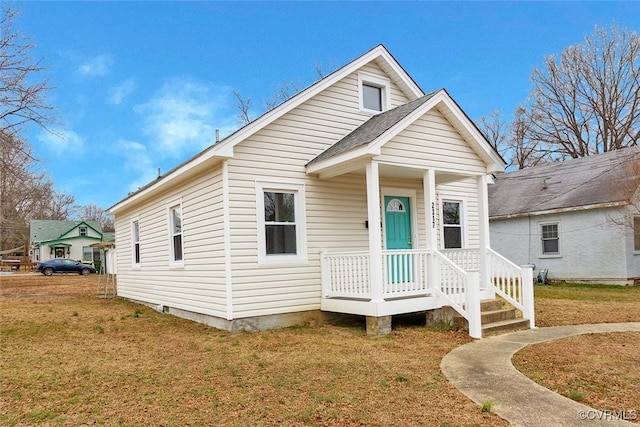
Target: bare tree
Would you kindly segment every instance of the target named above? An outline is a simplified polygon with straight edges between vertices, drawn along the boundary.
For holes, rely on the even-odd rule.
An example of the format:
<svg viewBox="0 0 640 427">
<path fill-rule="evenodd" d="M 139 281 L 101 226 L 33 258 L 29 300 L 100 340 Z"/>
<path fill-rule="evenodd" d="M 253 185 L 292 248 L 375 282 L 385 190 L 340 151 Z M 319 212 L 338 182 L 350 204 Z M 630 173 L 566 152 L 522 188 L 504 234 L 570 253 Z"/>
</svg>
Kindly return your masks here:
<svg viewBox="0 0 640 427">
<path fill-rule="evenodd" d="M 38 79 L 37 75 L 43 71 L 40 60 L 32 62 L 29 54 L 33 47 L 26 38 L 13 29 L 13 22 L 18 12 L 8 6 L 8 2 L 2 1 L 0 5 L 0 129 L 6 133 L 17 134 L 25 125 L 32 123 L 45 128 L 55 120 L 51 114 L 52 108 L 45 100 L 45 95 L 50 90 L 47 79 Z"/>
<path fill-rule="evenodd" d="M 90 220 L 99 222 L 101 226 L 103 232 L 114 232 L 114 223 L 113 218 L 106 214 L 103 208 L 96 205 L 91 204 L 78 207 L 78 217 L 82 220 Z"/>
<path fill-rule="evenodd" d="M 52 181 L 48 179 L 46 173 L 37 168 L 37 163 L 32 156 L 30 144 L 14 135 L 0 129 L 0 249 L 4 249 L 18 246 L 28 242 L 28 224 L 30 219 L 68 219 L 73 211 L 74 197 L 63 192 L 56 191 Z"/>
<path fill-rule="evenodd" d="M 300 92 L 301 88 L 297 82 L 293 81 L 283 81 L 271 98 L 265 102 L 265 106 L 267 111 L 271 110 L 290 98 L 299 92 Z"/>
<path fill-rule="evenodd" d="M 237 117 L 239 125 L 245 125 L 251 122 L 252 120 L 250 113 L 251 103 L 251 98 L 244 99 L 238 91 L 234 89 L 233 94 L 236 99 L 235 106 L 239 112 Z"/>
<path fill-rule="evenodd" d="M 502 121 L 499 111 L 496 110 L 487 116 L 483 116 L 478 120 L 477 124 L 481 131 L 482 131 L 489 142 L 501 155 L 505 156 L 507 148 L 508 132 L 508 126 L 506 122 Z"/>
<path fill-rule="evenodd" d="M 564 157 L 576 158 L 636 145 L 640 140 L 640 38 L 637 33 L 612 26 L 609 30 L 596 27 L 592 36 L 585 37 L 584 43 L 568 47 L 562 53 L 558 61 L 553 55 L 545 58 L 545 69 L 534 69 L 531 78 L 534 86 L 531 96 L 528 133 L 530 139 L 547 146 L 548 150 Z"/>
</svg>

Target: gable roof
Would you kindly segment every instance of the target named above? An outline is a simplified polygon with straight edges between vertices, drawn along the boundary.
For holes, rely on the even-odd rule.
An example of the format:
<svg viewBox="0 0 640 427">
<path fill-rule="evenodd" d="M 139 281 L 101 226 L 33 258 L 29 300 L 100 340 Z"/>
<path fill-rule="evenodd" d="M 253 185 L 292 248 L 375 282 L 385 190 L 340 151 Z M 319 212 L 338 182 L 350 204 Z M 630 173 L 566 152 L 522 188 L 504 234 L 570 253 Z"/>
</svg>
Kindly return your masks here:
<svg viewBox="0 0 640 427">
<path fill-rule="evenodd" d="M 113 214 L 132 203 L 150 197 L 162 188 L 182 181 L 212 165 L 225 159 L 233 157 L 233 147 L 298 106 L 337 82 L 374 60 L 409 99 L 414 100 L 424 95 L 423 91 L 383 45 L 379 45 L 349 63 L 306 88 L 289 99 L 238 130 L 222 140 L 207 148 L 157 179 L 130 194 L 125 198 L 108 209 L 108 213 Z"/>
<path fill-rule="evenodd" d="M 444 88 L 436 91 L 385 112 L 376 115 L 315 158 L 307 164 L 307 173 L 323 173 L 327 176 L 331 176 L 330 170 L 335 170 L 340 165 L 360 157 L 372 157 L 380 154 L 381 147 L 433 108 L 437 108 L 460 134 L 475 152 L 485 163 L 489 173 L 503 171 L 506 164 L 500 155 Z"/>
<path fill-rule="evenodd" d="M 495 219 L 572 210 L 622 205 L 629 204 L 638 190 L 640 157 L 640 145 L 612 151 L 603 154 L 568 160 L 496 175 L 495 184 L 489 185 L 489 217 Z"/>
<path fill-rule="evenodd" d="M 368 144 L 376 139 L 422 105 L 432 97 L 437 92 L 433 92 L 429 94 L 407 103 L 382 113 L 375 115 L 362 125 L 323 152 L 308 163 L 308 165 L 331 158 L 357 147 Z"/>
<path fill-rule="evenodd" d="M 44 242 L 56 240 L 73 229 L 78 227 L 83 224 L 84 224 L 98 232 L 101 233 L 101 227 L 99 222 L 90 220 L 82 221 L 54 220 L 30 220 L 30 242 Z"/>
</svg>

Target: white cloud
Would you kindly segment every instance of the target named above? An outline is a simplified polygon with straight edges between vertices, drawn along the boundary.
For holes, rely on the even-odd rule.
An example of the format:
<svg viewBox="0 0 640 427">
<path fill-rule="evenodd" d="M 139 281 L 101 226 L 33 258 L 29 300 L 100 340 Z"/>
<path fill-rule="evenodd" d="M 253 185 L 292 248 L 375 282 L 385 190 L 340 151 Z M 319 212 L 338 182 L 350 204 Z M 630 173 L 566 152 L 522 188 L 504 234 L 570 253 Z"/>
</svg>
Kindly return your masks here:
<svg viewBox="0 0 640 427">
<path fill-rule="evenodd" d="M 85 142 L 84 138 L 83 138 L 73 131 L 58 129 L 53 129 L 51 132 L 43 131 L 36 138 L 45 145 L 49 151 L 59 155 L 67 155 L 74 151 L 79 152 L 83 150 Z"/>
<path fill-rule="evenodd" d="M 90 76 L 102 76 L 107 74 L 113 64 L 113 59 L 112 55 L 108 54 L 99 54 L 99 55 L 82 63 L 78 69 L 78 72 L 83 75 Z"/>
<path fill-rule="evenodd" d="M 134 91 L 136 87 L 136 82 L 132 79 L 127 79 L 119 85 L 111 88 L 110 93 L 108 100 L 111 103 L 117 105 L 121 104 L 124 99 L 128 96 Z"/>
<path fill-rule="evenodd" d="M 161 89 L 147 103 L 136 106 L 135 111 L 143 116 L 144 123 L 143 132 L 153 139 L 152 149 L 163 157 L 179 158 L 185 155 L 192 155 L 215 142 L 215 128 L 221 129 L 222 133 L 228 132 L 235 120 L 235 115 L 232 111 L 231 88 L 225 87 L 215 87 L 189 80 L 174 79 L 165 83 Z"/>
<path fill-rule="evenodd" d="M 157 177 L 157 168 L 154 167 L 152 159 L 148 151 L 146 146 L 138 142 L 122 139 L 117 141 L 116 145 L 117 151 L 123 158 L 122 166 L 124 171 L 132 173 L 136 177 L 129 185 L 128 191 L 134 191 L 150 182 Z"/>
</svg>

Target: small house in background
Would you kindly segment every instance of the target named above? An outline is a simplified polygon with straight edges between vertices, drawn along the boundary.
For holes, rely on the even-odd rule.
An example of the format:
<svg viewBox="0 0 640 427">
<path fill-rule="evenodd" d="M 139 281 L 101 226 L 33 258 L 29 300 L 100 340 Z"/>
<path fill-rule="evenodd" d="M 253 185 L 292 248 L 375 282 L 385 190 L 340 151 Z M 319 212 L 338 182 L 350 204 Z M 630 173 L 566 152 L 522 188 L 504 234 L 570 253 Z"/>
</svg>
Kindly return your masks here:
<svg viewBox="0 0 640 427">
<path fill-rule="evenodd" d="M 392 315 L 440 310 L 447 305 L 467 319 L 471 337 L 482 337 L 481 299 L 502 296 L 524 312 L 526 326 L 533 325 L 532 273 L 507 261 L 489 248 L 487 177 L 504 169 L 505 163 L 445 89 L 425 94 L 384 46 L 377 46 L 114 205 L 108 212 L 115 216 L 117 253 L 118 295 L 175 315 L 192 319 L 229 331 L 259 330 L 320 321 L 322 313 L 340 313 L 365 316 L 368 334 L 389 333 Z"/>
<path fill-rule="evenodd" d="M 101 250 L 90 245 L 103 240 L 103 235 L 99 221 L 93 221 L 30 220 L 30 248 L 29 253 L 33 263 L 55 258 L 67 258 L 92 263 L 101 262 Z"/>
<path fill-rule="evenodd" d="M 550 280 L 626 285 L 640 283 L 640 147 L 635 146 L 581 158 L 568 160 L 496 175 L 495 184 L 489 186 L 489 210 L 492 247 L 517 264 L 535 264 L 537 275 L 546 271 Z"/>
</svg>

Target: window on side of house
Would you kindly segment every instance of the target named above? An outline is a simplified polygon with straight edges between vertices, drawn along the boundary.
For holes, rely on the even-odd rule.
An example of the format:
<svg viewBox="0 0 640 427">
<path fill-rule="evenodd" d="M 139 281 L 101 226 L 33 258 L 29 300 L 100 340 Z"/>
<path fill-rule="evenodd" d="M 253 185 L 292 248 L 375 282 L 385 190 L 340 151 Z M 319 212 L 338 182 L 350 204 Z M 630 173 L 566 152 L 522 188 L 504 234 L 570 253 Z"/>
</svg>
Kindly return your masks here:
<svg viewBox="0 0 640 427">
<path fill-rule="evenodd" d="M 360 101 L 360 110 L 364 112 L 376 114 L 388 110 L 390 102 L 390 80 L 379 76 L 363 72 L 359 72 L 358 75 L 358 80 Z"/>
<path fill-rule="evenodd" d="M 139 223 L 137 220 L 132 222 L 132 233 L 133 251 L 132 256 L 134 265 L 140 265 L 140 236 Z"/>
<path fill-rule="evenodd" d="M 540 224 L 541 244 L 541 251 L 543 256 L 560 256 L 559 223 L 548 223 L 546 224 Z"/>
<path fill-rule="evenodd" d="M 257 199 L 258 233 L 258 247 L 259 263 L 264 264 L 306 262 L 306 228 L 304 210 L 304 185 L 279 185 L 275 186 L 258 183 L 256 194 Z"/>
<path fill-rule="evenodd" d="M 462 204 L 460 201 L 444 200 L 442 203 L 442 213 L 443 235 L 443 245 L 445 249 L 462 248 L 463 240 L 462 217 Z"/>
<path fill-rule="evenodd" d="M 87 227 L 79 227 L 79 235 L 82 236 L 87 236 Z"/>
<path fill-rule="evenodd" d="M 640 252 L 640 216 L 634 216 L 633 220 L 634 240 L 634 251 L 639 252 Z"/>
<path fill-rule="evenodd" d="M 183 262 L 183 228 L 182 209 L 180 205 L 177 205 L 170 208 L 169 214 L 170 216 L 170 236 L 171 258 L 171 262 L 175 264 L 179 264 Z"/>
</svg>

